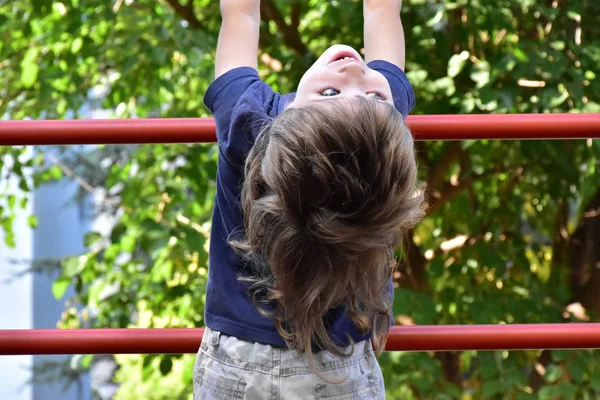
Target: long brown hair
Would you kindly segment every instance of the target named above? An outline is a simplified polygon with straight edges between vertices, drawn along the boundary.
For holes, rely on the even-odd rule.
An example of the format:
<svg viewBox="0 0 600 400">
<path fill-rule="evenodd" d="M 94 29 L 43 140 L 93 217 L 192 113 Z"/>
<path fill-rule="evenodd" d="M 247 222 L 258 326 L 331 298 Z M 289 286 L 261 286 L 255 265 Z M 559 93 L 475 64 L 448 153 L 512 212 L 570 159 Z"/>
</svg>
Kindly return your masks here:
<svg viewBox="0 0 600 400">
<path fill-rule="evenodd" d="M 372 332 L 374 347 L 378 355 L 382 352 L 389 332 L 391 300 L 386 294 L 385 286 L 392 273 L 395 264 L 391 250 L 403 234 L 422 217 L 422 196 L 417 189 L 417 168 L 412 135 L 405 124 L 402 115 L 389 104 L 365 98 L 343 101 L 327 101 L 325 105 L 288 109 L 268 124 L 259 136 L 246 161 L 245 176 L 241 198 L 244 217 L 244 237 L 231 243 L 248 259 L 253 275 L 242 279 L 251 281 L 250 294 L 261 313 L 274 317 L 276 328 L 292 349 L 305 353 L 312 365 L 314 344 L 339 356 L 349 356 L 330 337 L 323 317 L 334 307 L 342 306 L 361 334 Z"/>
</svg>

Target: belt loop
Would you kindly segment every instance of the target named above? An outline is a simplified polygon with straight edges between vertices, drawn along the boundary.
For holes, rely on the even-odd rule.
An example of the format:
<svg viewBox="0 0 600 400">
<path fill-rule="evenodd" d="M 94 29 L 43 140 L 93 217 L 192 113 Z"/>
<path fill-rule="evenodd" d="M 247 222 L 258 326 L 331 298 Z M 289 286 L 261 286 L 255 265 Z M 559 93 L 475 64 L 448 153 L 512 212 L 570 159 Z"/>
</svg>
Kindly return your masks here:
<svg viewBox="0 0 600 400">
<path fill-rule="evenodd" d="M 211 344 L 214 346 L 218 346 L 219 344 L 220 334 L 222 334 L 218 331 L 213 331 L 213 334 L 211 338 Z"/>
</svg>

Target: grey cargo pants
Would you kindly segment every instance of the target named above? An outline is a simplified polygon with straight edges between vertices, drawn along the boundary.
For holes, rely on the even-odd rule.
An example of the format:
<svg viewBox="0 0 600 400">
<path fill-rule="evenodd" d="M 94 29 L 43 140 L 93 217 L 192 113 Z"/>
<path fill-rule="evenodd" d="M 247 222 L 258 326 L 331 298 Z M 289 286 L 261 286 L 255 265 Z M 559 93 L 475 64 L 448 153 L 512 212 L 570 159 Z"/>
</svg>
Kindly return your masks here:
<svg viewBox="0 0 600 400">
<path fill-rule="evenodd" d="M 312 372 L 304 355 L 298 356 L 295 352 L 258 343 L 244 341 L 206 328 L 194 369 L 194 400 L 225 400 L 229 399 L 260 400 L 294 400 L 298 399 L 355 400 L 376 400 L 385 399 L 385 394 L 383 378 L 370 341 L 356 342 L 353 354 L 348 358 L 341 358 L 325 351 L 315 352 L 314 357 L 317 369 L 327 380 L 336 383 L 327 383 Z"/>
</svg>

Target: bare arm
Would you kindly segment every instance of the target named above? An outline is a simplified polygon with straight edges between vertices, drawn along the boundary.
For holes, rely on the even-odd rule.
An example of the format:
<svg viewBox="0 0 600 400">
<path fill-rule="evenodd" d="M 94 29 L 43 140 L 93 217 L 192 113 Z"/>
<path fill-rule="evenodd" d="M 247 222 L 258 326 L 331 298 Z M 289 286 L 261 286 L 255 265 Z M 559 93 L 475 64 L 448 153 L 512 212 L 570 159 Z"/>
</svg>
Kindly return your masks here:
<svg viewBox="0 0 600 400">
<path fill-rule="evenodd" d="M 215 70 L 215 79 L 228 71 L 235 68 L 245 66 L 251 67 L 257 69 L 258 65 L 257 61 L 260 19 L 260 0 L 221 0 L 220 4 L 222 19 L 222 24 L 220 30 L 217 47 Z"/>
<path fill-rule="evenodd" d="M 390 62 L 396 65 L 404 71 L 405 66 L 405 42 L 403 26 L 401 21 L 400 14 L 402 4 L 402 0 L 363 0 L 364 31 L 365 58 L 367 63 L 374 60 L 382 60 Z"/>
</svg>

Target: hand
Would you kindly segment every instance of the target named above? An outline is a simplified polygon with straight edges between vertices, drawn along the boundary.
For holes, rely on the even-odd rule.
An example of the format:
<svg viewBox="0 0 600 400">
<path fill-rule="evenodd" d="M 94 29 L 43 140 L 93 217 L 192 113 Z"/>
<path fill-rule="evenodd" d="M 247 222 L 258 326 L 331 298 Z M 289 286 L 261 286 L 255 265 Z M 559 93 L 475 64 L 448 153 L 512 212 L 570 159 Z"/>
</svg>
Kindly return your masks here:
<svg viewBox="0 0 600 400">
<path fill-rule="evenodd" d="M 402 0 L 363 0 L 363 6 L 364 12 L 369 12 L 382 9 L 386 11 L 400 11 L 402 7 Z"/>
<path fill-rule="evenodd" d="M 223 17 L 236 14 L 254 15 L 258 14 L 260 10 L 260 0 L 221 0 L 220 5 L 221 13 Z"/>
</svg>

